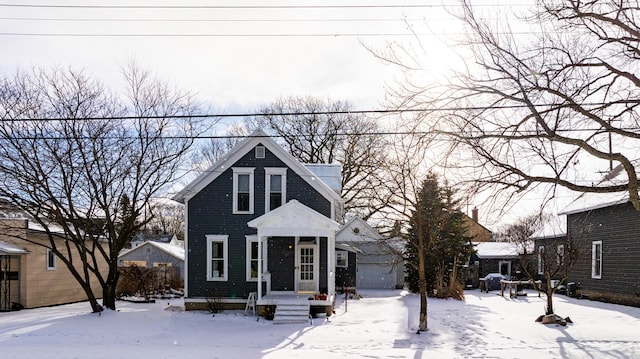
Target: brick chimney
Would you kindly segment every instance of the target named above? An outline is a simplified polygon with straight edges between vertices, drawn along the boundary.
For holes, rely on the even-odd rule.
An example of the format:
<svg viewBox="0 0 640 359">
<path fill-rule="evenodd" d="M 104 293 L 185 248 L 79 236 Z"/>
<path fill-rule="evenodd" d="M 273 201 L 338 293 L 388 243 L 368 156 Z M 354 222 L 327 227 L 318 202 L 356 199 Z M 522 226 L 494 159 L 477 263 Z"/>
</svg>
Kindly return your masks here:
<svg viewBox="0 0 640 359">
<path fill-rule="evenodd" d="M 478 211 L 477 207 L 473 206 L 475 207 L 472 210 L 472 216 L 473 222 L 474 220 L 477 224 L 478 222 Z"/>
</svg>

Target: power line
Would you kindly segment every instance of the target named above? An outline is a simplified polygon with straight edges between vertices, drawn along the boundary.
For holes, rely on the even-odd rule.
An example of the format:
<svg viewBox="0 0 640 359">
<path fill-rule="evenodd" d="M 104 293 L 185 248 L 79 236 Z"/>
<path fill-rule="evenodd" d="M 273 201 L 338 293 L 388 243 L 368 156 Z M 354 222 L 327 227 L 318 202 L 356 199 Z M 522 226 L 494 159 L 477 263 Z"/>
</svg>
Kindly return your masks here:
<svg viewBox="0 0 640 359">
<path fill-rule="evenodd" d="M 422 34 L 410 33 L 302 33 L 298 34 L 278 33 L 259 33 L 237 34 L 173 34 L 168 33 L 160 34 L 144 34 L 140 33 L 136 34 L 128 33 L 129 34 L 101 33 L 88 34 L 86 33 L 31 33 L 9 32 L 0 32 L 0 36 L 31 36 L 54 37 L 233 37 L 321 37 L 332 37 L 336 38 L 341 37 L 393 37 L 397 36 L 404 37 L 426 36 L 431 34 L 426 33 Z"/>
<path fill-rule="evenodd" d="M 279 116 L 287 117 L 292 116 L 335 115 L 401 114 L 404 113 L 426 113 L 460 111 L 474 111 L 497 110 L 522 109 L 533 107 L 538 108 L 552 107 L 559 108 L 569 108 L 575 105 L 563 104 L 546 103 L 529 105 L 522 104 L 510 105 L 472 106 L 453 106 L 433 108 L 426 107 L 418 108 L 381 109 L 359 110 L 321 111 L 301 111 L 270 113 L 271 112 L 262 112 L 226 114 L 194 114 L 172 115 L 136 115 L 84 117 L 79 118 L 75 117 L 65 117 L 17 118 L 0 119 L 0 123 L 7 122 L 36 122 L 59 121 L 75 121 L 79 120 L 86 121 L 113 120 L 159 119 L 178 119 L 201 118 L 237 118 Z M 605 102 L 583 103 L 579 105 L 582 107 L 598 107 L 618 105 L 640 105 L 640 99 L 636 100 L 622 100 L 603 103 Z"/>
<path fill-rule="evenodd" d="M 460 4 L 444 4 L 440 3 L 432 4 L 397 4 L 353 5 L 112 5 L 114 4 L 106 5 L 97 4 L 91 5 L 82 5 L 20 4 L 0 3 L 0 7 L 23 8 L 36 8 L 49 9 L 53 8 L 62 9 L 159 9 L 174 9 L 194 10 L 217 9 L 249 9 L 260 10 L 269 9 L 293 9 L 297 10 L 304 9 L 385 9 L 404 8 L 408 9 L 423 8 L 436 8 L 459 7 L 464 6 Z M 496 3 L 490 4 L 474 4 L 473 7 L 505 7 L 505 4 Z M 518 6 L 530 6 L 533 4 L 527 3 L 508 4 L 509 7 Z"/>
</svg>

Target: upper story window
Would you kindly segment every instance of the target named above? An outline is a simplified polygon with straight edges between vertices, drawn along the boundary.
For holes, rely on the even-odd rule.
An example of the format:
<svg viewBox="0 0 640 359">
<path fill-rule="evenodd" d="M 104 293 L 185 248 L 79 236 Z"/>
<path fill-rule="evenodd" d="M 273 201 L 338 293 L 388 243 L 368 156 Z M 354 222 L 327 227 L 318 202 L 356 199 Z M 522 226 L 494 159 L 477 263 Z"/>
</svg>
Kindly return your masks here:
<svg viewBox="0 0 640 359">
<path fill-rule="evenodd" d="M 265 168 L 265 213 L 282 206 L 286 201 L 286 176 L 287 168 Z"/>
<path fill-rule="evenodd" d="M 233 214 L 253 214 L 254 210 L 254 168 L 243 168 L 233 168 Z"/>
<path fill-rule="evenodd" d="M 592 244 L 592 278 L 596 279 L 600 279 L 602 276 L 602 241 L 593 241 Z"/>
</svg>

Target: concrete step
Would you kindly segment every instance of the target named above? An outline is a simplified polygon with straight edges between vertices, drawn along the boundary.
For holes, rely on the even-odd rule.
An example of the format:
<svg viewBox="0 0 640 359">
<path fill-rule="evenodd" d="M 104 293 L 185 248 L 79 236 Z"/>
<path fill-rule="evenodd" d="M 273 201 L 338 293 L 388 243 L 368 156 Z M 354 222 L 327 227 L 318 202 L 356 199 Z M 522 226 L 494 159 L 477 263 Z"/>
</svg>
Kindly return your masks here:
<svg viewBox="0 0 640 359">
<path fill-rule="evenodd" d="M 290 323 L 304 323 L 309 321 L 310 305 L 307 303 L 278 303 L 276 306 L 276 311 L 274 317 L 273 322 L 277 324 Z"/>
</svg>

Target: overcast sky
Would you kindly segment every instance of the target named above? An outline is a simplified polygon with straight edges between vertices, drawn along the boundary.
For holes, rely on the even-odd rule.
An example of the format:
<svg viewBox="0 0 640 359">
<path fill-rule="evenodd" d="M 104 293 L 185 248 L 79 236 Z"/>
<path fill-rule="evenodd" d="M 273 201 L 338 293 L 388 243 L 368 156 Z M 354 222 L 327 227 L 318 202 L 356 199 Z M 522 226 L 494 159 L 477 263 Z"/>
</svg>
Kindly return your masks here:
<svg viewBox="0 0 640 359">
<path fill-rule="evenodd" d="M 0 3 L 0 72 L 10 74 L 19 68 L 56 65 L 85 69 L 113 87 L 120 85 L 119 70 L 132 59 L 144 68 L 154 72 L 161 78 L 198 93 L 201 100 L 220 112 L 233 113 L 253 110 L 282 96 L 316 96 L 350 101 L 360 110 L 380 108 L 385 96 L 385 86 L 392 86 L 397 71 L 374 57 L 363 45 L 382 51 L 388 42 L 410 43 L 412 31 L 421 34 L 435 32 L 438 36 L 457 31 L 440 1 L 309 1 L 155 1 L 23 1 L 11 0 Z M 429 53 L 427 67 L 435 71 L 448 63 L 441 43 L 431 34 L 427 38 Z"/>
</svg>

